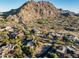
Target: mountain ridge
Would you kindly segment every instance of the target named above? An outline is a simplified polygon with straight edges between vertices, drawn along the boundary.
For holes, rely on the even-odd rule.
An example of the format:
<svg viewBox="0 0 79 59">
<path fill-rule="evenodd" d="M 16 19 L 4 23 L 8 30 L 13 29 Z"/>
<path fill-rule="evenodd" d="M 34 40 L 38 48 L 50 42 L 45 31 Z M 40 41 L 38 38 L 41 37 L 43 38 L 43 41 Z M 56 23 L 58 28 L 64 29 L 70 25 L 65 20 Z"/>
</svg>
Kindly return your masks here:
<svg viewBox="0 0 79 59">
<path fill-rule="evenodd" d="M 61 29 L 62 27 L 62 29 L 69 28 L 77 28 L 78 26 L 78 22 L 77 24 L 78 20 L 77 21 L 78 17 L 78 14 L 75 13 L 67 10 L 57 9 L 52 3 L 43 1 L 36 2 L 34 1 L 29 1 L 25 3 L 23 5 L 17 9 L 13 9 L 7 12 L 1 13 L 2 14 L 1 19 L 5 19 L 10 22 L 11 21 L 13 21 L 19 23 L 19 22 L 22 23 L 27 24 L 25 23 L 31 24 L 28 22 L 31 22 L 35 24 L 35 22 L 42 21 L 43 23 L 44 19 L 49 19 L 47 20 L 45 21 L 47 22 L 51 22 L 52 25 L 47 27 L 51 27 L 54 26 L 55 29 L 56 27 Z"/>
</svg>

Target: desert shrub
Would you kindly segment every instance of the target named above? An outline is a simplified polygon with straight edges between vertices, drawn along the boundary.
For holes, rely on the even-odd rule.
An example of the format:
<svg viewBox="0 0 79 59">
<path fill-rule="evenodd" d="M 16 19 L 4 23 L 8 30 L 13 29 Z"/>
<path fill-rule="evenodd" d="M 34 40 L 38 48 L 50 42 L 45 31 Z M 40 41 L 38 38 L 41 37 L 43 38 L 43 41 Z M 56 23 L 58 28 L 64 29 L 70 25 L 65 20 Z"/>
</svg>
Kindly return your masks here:
<svg viewBox="0 0 79 59">
<path fill-rule="evenodd" d="M 24 30 L 25 35 L 30 35 L 30 31 L 28 30 Z"/>
<path fill-rule="evenodd" d="M 27 47 L 23 47 L 22 50 L 28 57 L 33 57 L 34 55 L 34 49 L 29 46 L 30 47 L 25 46 Z"/>
<path fill-rule="evenodd" d="M 47 57 L 50 58 L 58 58 L 58 55 L 55 53 L 51 53 L 49 51 Z"/>
<path fill-rule="evenodd" d="M 64 42 L 59 40 L 57 40 L 56 43 L 59 44 L 64 44 Z"/>
<path fill-rule="evenodd" d="M 48 24 L 50 22 L 46 19 L 41 19 L 43 20 L 38 20 L 38 24 Z"/>
<path fill-rule="evenodd" d="M 54 58 L 58 58 L 58 55 L 56 54 L 52 54 L 53 59 Z"/>
<path fill-rule="evenodd" d="M 14 57 L 17 58 L 23 58 L 24 56 L 20 46 L 18 45 L 17 44 L 14 48 L 15 52 L 14 53 Z"/>
<path fill-rule="evenodd" d="M 67 43 L 70 45 L 74 45 L 75 43 L 76 42 L 71 40 Z"/>
</svg>

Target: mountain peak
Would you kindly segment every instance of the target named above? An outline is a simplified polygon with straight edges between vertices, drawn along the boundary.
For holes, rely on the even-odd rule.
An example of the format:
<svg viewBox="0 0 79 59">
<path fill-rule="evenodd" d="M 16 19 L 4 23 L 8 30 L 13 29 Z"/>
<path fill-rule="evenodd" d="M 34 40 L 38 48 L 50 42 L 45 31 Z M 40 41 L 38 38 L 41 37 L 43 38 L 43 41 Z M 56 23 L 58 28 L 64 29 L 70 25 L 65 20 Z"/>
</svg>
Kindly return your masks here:
<svg viewBox="0 0 79 59">
<path fill-rule="evenodd" d="M 29 1 L 25 3 L 21 6 L 21 7 L 15 10 L 13 10 L 10 12 L 9 13 L 10 15 L 6 18 L 11 19 L 16 18 L 14 20 L 18 19 L 19 21 L 20 17 L 23 21 L 28 21 L 37 19 L 41 19 L 44 18 L 42 19 L 52 18 L 57 17 L 58 13 L 58 9 L 52 4 L 48 2 L 42 1 L 37 2 L 33 1 Z M 13 11 L 13 12 L 12 13 L 12 11 Z M 11 18 L 11 16 L 12 16 L 12 17 Z M 52 16 L 53 16 L 54 17 L 52 17 Z"/>
</svg>

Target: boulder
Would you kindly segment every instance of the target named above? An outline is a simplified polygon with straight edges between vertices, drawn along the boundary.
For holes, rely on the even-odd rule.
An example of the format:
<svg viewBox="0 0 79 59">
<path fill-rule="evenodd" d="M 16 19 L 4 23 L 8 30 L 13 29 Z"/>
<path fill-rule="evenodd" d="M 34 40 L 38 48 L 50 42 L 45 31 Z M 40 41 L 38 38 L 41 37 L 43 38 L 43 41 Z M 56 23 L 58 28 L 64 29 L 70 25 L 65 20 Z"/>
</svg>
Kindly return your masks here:
<svg viewBox="0 0 79 59">
<path fill-rule="evenodd" d="M 64 54 L 66 51 L 66 47 L 64 46 L 60 46 L 60 49 L 57 49 L 57 52 Z"/>
</svg>

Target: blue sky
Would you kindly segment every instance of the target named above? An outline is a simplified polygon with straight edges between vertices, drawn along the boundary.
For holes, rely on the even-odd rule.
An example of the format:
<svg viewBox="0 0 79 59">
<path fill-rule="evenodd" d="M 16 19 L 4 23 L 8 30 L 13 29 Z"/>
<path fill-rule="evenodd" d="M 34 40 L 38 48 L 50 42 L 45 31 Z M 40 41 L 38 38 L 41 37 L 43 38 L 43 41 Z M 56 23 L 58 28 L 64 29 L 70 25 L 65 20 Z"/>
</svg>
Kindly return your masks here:
<svg viewBox="0 0 79 59">
<path fill-rule="evenodd" d="M 46 0 L 49 1 L 54 4 L 57 8 L 61 8 L 67 10 L 73 11 L 79 13 L 79 0 Z M 15 9 L 19 7 L 27 1 L 28 0 L 0 0 L 0 12 L 8 11 L 12 9 Z M 36 1 L 37 1 L 38 0 L 36 0 Z"/>
</svg>

